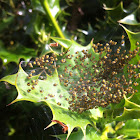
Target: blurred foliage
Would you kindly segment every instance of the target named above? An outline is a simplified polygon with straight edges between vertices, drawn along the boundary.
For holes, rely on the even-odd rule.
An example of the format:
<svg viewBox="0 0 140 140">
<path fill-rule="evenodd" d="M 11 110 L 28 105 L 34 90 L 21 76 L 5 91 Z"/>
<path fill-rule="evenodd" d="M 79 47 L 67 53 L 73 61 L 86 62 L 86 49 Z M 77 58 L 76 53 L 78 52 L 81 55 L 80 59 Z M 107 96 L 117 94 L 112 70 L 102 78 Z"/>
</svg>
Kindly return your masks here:
<svg viewBox="0 0 140 140">
<path fill-rule="evenodd" d="M 50 48 L 45 47 L 51 42 L 50 36 L 72 39 L 83 45 L 87 45 L 93 37 L 95 43 L 99 42 L 103 43 L 109 41 L 110 39 L 121 42 L 121 35 L 123 34 L 126 36 L 125 41 L 128 50 L 133 49 L 132 42 L 134 45 L 139 37 L 139 33 L 134 32 L 140 32 L 140 6 L 139 0 L 93 0 L 73 0 L 48 0 L 49 10 L 47 12 L 43 6 L 43 0 L 1 0 L 0 3 L 0 70 L 0 78 L 1 78 L 7 75 L 17 73 L 18 65 L 22 60 L 28 61 L 43 54 L 51 52 Z M 0 137 L 4 139 L 39 139 L 56 139 L 49 136 L 50 134 L 55 135 L 62 133 L 60 125 L 44 131 L 43 129 L 50 123 L 52 116 L 50 109 L 41 104 L 36 104 L 28 102 L 20 102 L 6 107 L 9 103 L 14 100 L 17 95 L 15 88 L 7 83 L 0 82 L 0 109 L 1 113 L 0 130 Z M 139 139 L 139 119 L 134 120 L 132 119 L 125 121 L 114 121 L 110 123 L 105 121 L 99 122 L 99 128 L 108 139 Z M 139 96 L 134 96 L 131 100 L 139 104 Z M 124 24 L 127 34 L 119 23 Z M 79 137 L 83 137 L 80 130 L 75 133 L 79 133 Z M 127 33 L 129 38 L 132 38 L 132 41 L 128 42 Z M 76 137 L 74 133 L 71 137 Z M 133 34 L 129 31 L 133 31 Z M 54 51 L 60 51 L 60 47 L 59 50 Z M 89 132 L 90 127 L 88 127 Z M 118 44 L 118 46 L 122 43 Z"/>
</svg>

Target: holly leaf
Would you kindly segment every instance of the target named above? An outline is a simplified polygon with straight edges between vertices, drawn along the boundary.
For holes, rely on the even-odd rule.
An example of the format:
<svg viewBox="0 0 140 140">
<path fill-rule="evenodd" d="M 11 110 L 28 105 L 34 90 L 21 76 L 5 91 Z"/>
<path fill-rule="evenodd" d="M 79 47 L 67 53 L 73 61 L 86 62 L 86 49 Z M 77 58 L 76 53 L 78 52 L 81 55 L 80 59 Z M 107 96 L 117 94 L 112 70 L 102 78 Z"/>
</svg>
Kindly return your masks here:
<svg viewBox="0 0 140 140">
<path fill-rule="evenodd" d="M 140 109 L 128 109 L 124 108 L 124 111 L 122 115 L 120 116 L 118 116 L 114 119 L 117 121 L 121 121 L 133 119 L 137 119 L 140 118 Z"/>
<path fill-rule="evenodd" d="M 61 11 L 59 3 L 59 0 L 55 1 L 57 0 L 51 1 L 53 0 L 47 0 L 48 6 L 50 7 L 48 7 L 50 11 L 50 13 L 51 13 L 53 17 L 57 18 L 57 17 Z M 35 10 L 39 11 L 45 14 L 45 11 L 40 2 L 40 0 L 32 0 L 32 4 Z"/>
<path fill-rule="evenodd" d="M 93 140 L 91 139 L 101 140 L 101 136 L 97 131 L 97 130 L 92 127 L 88 125 L 86 131 L 86 140 Z M 84 136 L 82 130 L 80 129 L 78 129 L 78 131 L 71 134 L 68 140 L 74 140 L 79 139 L 80 140 L 84 140 Z M 66 140 L 67 135 L 65 134 L 61 134 L 63 135 L 54 136 L 61 139 L 62 140 Z"/>
<path fill-rule="evenodd" d="M 69 49 L 67 48 L 71 47 L 72 43 L 70 40 L 56 37 L 50 37 L 50 38 L 59 44 L 66 49 Z"/>
<path fill-rule="evenodd" d="M 17 89 L 18 93 L 17 97 L 11 104 L 16 102 L 25 100 L 37 103 L 38 102 L 42 102 L 49 106 L 51 108 L 53 115 L 53 120 L 57 120 L 67 125 L 68 129 L 67 140 L 70 135 L 72 131 L 75 127 L 80 127 L 84 137 L 85 139 L 86 135 L 86 128 L 88 124 L 91 124 L 96 129 L 95 125 L 98 118 L 103 116 L 102 115 L 103 111 L 99 108 L 86 111 L 82 113 L 72 112 L 69 108 L 69 104 L 67 100 L 68 98 L 69 100 L 69 91 L 64 85 L 60 83 L 59 74 L 63 73 L 62 69 L 64 68 L 63 65 L 66 66 L 67 64 L 74 63 L 74 59 L 73 59 L 62 65 L 60 69 L 59 68 L 54 70 L 52 74 L 50 75 L 46 73 L 44 75 L 45 79 L 43 80 L 42 81 L 40 77 L 43 71 L 38 74 L 36 74 L 31 77 L 24 71 L 22 67 L 22 62 L 19 66 L 19 70 L 16 74 L 4 77 L 0 81 L 5 81 L 15 85 L 16 89 Z M 92 47 L 92 42 L 87 46 L 86 47 L 79 45 L 75 42 L 73 41 L 63 40 L 55 38 L 55 41 L 57 41 L 61 44 L 65 44 L 65 48 L 70 48 L 69 52 L 72 56 L 76 51 L 87 50 L 92 53 L 93 53 L 94 56 L 97 56 L 96 59 L 99 59 L 99 54 L 94 52 L 93 48 Z M 58 61 L 63 59 L 64 57 L 65 59 L 65 55 L 63 56 L 58 57 Z M 57 122 L 52 122 L 47 128 L 55 124 Z M 96 130 L 91 133 L 96 135 Z M 86 61 L 85 63 L 89 62 L 88 61 L 88 57 Z M 89 64 L 89 68 L 91 65 L 93 64 Z"/>
<path fill-rule="evenodd" d="M 123 24 L 132 25 L 140 25 L 139 21 L 138 23 L 140 9 L 138 4 L 138 6 L 137 6 L 133 3 L 132 2 L 131 6 L 136 9 L 132 11 L 134 12 L 132 12 L 128 15 L 124 17 L 124 18 L 119 20 L 118 22 Z M 129 7 L 129 12 L 131 9 L 131 7 Z M 128 14 L 128 9 L 127 12 Z"/>
<path fill-rule="evenodd" d="M 127 34 L 130 42 L 131 47 L 130 48 L 131 52 L 132 51 L 138 47 L 140 46 L 139 44 L 140 40 L 140 32 L 138 32 L 136 33 L 129 30 L 125 27 L 126 26 L 120 25 L 123 27 Z M 140 57 L 136 56 L 137 60 L 139 60 L 139 58 Z"/>
<path fill-rule="evenodd" d="M 118 5 L 118 6 L 111 8 L 110 8 L 105 5 L 104 6 L 105 11 L 106 10 L 108 14 L 106 15 L 108 15 L 108 19 L 114 23 L 117 24 L 117 21 L 121 19 L 123 18 L 121 17 L 124 17 L 128 14 L 126 13 L 125 12 L 125 11 L 123 7 L 123 2 L 120 2 Z"/>
<path fill-rule="evenodd" d="M 115 132 L 120 135 L 125 135 L 127 137 L 133 137 L 140 138 L 139 133 L 140 125 L 140 121 L 136 119 L 134 119 L 126 121 L 124 126 L 120 129 L 117 131 Z"/>
<path fill-rule="evenodd" d="M 124 95 L 125 102 L 124 107 L 124 109 L 122 115 L 119 114 L 119 115 L 115 117 L 116 122 L 117 121 L 121 121 L 133 119 L 138 119 L 140 116 L 138 112 L 140 112 L 140 106 L 134 102 L 131 102 L 130 99 L 132 98 L 128 98 Z M 116 112 L 115 110 L 114 112 Z"/>
<path fill-rule="evenodd" d="M 11 48 L 10 49 L 6 49 L 4 46 L 3 42 L 1 40 L 0 42 L 0 51 L 1 49 L 0 53 L 0 57 L 3 61 L 4 64 L 6 64 L 10 62 L 20 63 L 19 62 L 19 61 L 21 58 L 25 59 L 25 61 L 29 60 L 31 57 L 36 56 L 36 51 L 35 53 L 34 49 L 28 48 L 19 44 L 17 44 Z"/>
<path fill-rule="evenodd" d="M 140 24 L 137 20 L 137 16 L 136 18 L 138 10 L 138 9 L 132 13 L 128 15 L 122 19 L 118 21 L 120 23 L 130 25 L 140 25 Z"/>
</svg>

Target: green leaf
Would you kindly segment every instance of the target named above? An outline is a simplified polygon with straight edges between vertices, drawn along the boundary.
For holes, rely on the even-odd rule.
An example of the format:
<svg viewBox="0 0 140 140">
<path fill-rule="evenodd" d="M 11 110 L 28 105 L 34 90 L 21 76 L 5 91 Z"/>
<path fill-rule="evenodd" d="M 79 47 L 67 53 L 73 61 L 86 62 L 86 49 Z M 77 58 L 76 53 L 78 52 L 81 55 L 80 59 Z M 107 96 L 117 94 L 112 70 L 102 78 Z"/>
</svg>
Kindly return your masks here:
<svg viewBox="0 0 140 140">
<path fill-rule="evenodd" d="M 76 113 L 77 112 L 72 112 L 68 110 L 68 102 L 64 99 L 69 96 L 68 92 L 60 85 L 58 75 L 56 69 L 52 76 L 47 75 L 47 80 L 40 80 L 38 79 L 39 75 L 34 76 L 33 75 L 32 80 L 38 80 L 38 84 L 36 85 L 34 90 L 33 90 L 30 89 L 32 88 L 26 84 L 31 83 L 31 79 L 27 79 L 27 73 L 25 72 L 24 71 L 21 66 L 19 66 L 19 70 L 17 74 L 15 75 L 8 76 L 0 80 L 3 81 L 10 82 L 16 86 L 18 92 L 18 96 L 17 97 L 12 103 L 14 103 L 18 101 L 25 100 L 35 102 L 40 102 L 42 101 L 48 104 L 51 109 L 53 114 L 53 120 L 58 120 L 64 123 L 68 126 L 68 137 L 72 131 L 75 127 L 80 127 L 85 135 L 85 132 L 87 124 L 92 124 L 93 126 L 93 122 L 94 118 L 91 118 L 91 113 L 88 111 L 84 113 L 80 114 Z M 48 94 L 50 94 L 53 93 L 54 97 L 54 98 L 48 96 Z M 96 116 L 93 116 L 96 118 L 98 116 L 102 116 L 98 113 L 96 113 Z M 56 87 L 56 88 L 52 85 L 55 83 L 59 84 Z M 61 102 L 61 106 L 57 105 L 58 102 Z M 97 108 L 94 112 L 99 112 Z M 66 97 L 64 98 L 59 96 L 62 95 Z M 15 84 L 14 82 L 11 82 L 11 80 L 15 80 Z M 53 125 L 55 123 L 51 123 L 49 126 Z M 31 90 L 30 92 L 27 91 L 30 90 Z M 87 117 L 87 113 L 89 114 Z M 46 98 L 47 96 L 47 100 Z"/>
<path fill-rule="evenodd" d="M 5 81 L 11 84 L 12 85 L 16 85 L 15 80 L 16 82 L 17 74 L 12 74 L 14 75 L 9 75 L 4 77 L 1 79 L 0 80 L 1 81 Z"/>
<path fill-rule="evenodd" d="M 140 121 L 135 119 L 134 120 L 130 120 L 126 121 L 124 126 L 115 133 L 122 135 L 125 135 L 125 137 L 130 137 L 128 136 L 133 137 L 134 137 L 138 139 L 139 137 L 140 139 L 140 132 L 139 134 L 140 126 Z"/>
<path fill-rule="evenodd" d="M 124 94 L 125 102 L 124 106 L 128 109 L 140 109 L 140 105 L 136 104 L 137 103 L 132 102 L 129 100 L 127 100 L 129 99 L 125 97 L 125 96 Z M 136 92 L 136 94 L 137 94 L 137 93 Z"/>
<path fill-rule="evenodd" d="M 48 1 L 48 3 L 50 8 L 50 12 L 51 12 L 53 17 L 57 18 L 57 17 L 61 11 L 59 3 L 60 3 L 59 0 L 53 0 L 55 1 L 49 0 Z"/>
<path fill-rule="evenodd" d="M 139 10 L 139 8 L 137 9 L 132 13 L 129 15 L 128 15 L 122 19 L 118 21 L 120 23 L 130 25 L 140 25 L 140 24 L 137 20 L 137 17 L 136 17 Z"/>
<path fill-rule="evenodd" d="M 107 14 L 110 21 L 111 21 L 116 24 L 117 24 L 117 21 L 121 19 L 123 19 L 121 18 L 125 16 L 128 14 L 126 14 L 124 9 L 123 6 L 123 2 L 120 2 L 117 7 L 109 8 L 105 6 L 107 5 L 104 5 L 104 9 L 106 10 L 108 14 Z"/>
<path fill-rule="evenodd" d="M 117 117 L 121 115 L 123 112 L 124 111 L 123 106 L 121 108 L 115 109 L 106 109 L 104 112 L 104 117 L 106 121 L 111 122 Z"/>
<path fill-rule="evenodd" d="M 138 90 L 138 92 L 134 94 L 130 100 L 130 101 L 135 103 L 135 104 L 139 106 L 140 104 L 140 91 L 139 93 L 140 88 L 139 85 L 136 89 Z M 138 83 L 140 83 L 139 80 Z"/>
<path fill-rule="evenodd" d="M 51 12 L 53 17 L 57 18 L 57 17 L 61 11 L 59 3 L 59 0 L 55 1 L 57 0 L 51 1 L 53 0 L 47 0 L 48 4 L 49 4 L 50 12 Z M 40 2 L 40 0 L 32 0 L 32 4 L 35 9 L 44 13 L 45 15 L 45 11 L 42 6 Z"/>
<path fill-rule="evenodd" d="M 69 137 L 72 131 L 75 127 L 80 127 L 82 131 L 83 135 L 83 137 L 86 137 L 87 136 L 86 131 L 86 126 L 89 124 L 94 125 L 93 122 L 94 120 L 95 122 L 95 119 L 91 117 L 91 113 L 88 111 L 81 114 L 80 114 L 76 112 L 72 112 L 67 109 L 68 108 L 63 108 L 62 106 L 62 108 L 52 104 L 49 104 L 50 107 L 53 113 L 53 120 L 59 120 L 61 122 L 65 123 L 68 127 L 68 131 L 67 138 Z M 52 122 L 47 128 L 55 124 L 55 123 Z M 95 112 L 97 111 L 95 110 L 94 110 Z M 97 110 L 99 113 L 98 109 Z M 96 117 L 98 116 L 93 116 Z M 88 117 L 87 115 L 88 113 Z"/>
<path fill-rule="evenodd" d="M 54 53 L 58 55 L 63 51 L 63 48 L 67 50 L 72 44 L 72 42 L 70 40 L 56 37 L 51 37 L 49 38 L 53 40 L 60 45 L 53 47 L 49 46 L 51 45 L 46 44 L 42 51 L 41 56 L 45 54 L 52 53 Z"/>
<path fill-rule="evenodd" d="M 49 4 L 50 12 L 51 12 L 53 17 L 57 18 L 57 17 L 61 11 L 59 3 L 59 0 L 52 0 L 54 1 L 50 0 L 47 0 L 48 4 Z M 45 14 L 45 10 L 43 8 L 40 2 L 40 0 L 32 0 L 32 4 L 34 9 L 40 11 Z"/>
<path fill-rule="evenodd" d="M 60 82 L 58 75 L 59 74 L 63 73 L 63 68 L 68 64 L 75 64 L 74 59 L 70 59 L 65 65 L 61 65 L 61 68 L 55 69 L 52 75 L 51 76 L 46 73 L 43 75 L 48 78 L 42 80 L 39 78 L 41 75 L 43 71 L 36 75 L 33 75 L 31 79 L 27 77 L 29 77 L 27 73 L 22 69 L 21 64 L 19 66 L 19 70 L 17 74 L 8 76 L 0 80 L 2 81 L 6 81 L 10 83 L 14 84 L 18 92 L 18 96 L 17 97 L 12 103 L 19 101 L 25 100 L 33 102 L 43 102 L 47 104 L 51 109 L 53 114 L 53 120 L 57 120 L 64 123 L 68 126 L 68 133 L 67 138 L 69 137 L 72 131 L 75 127 L 80 127 L 83 133 L 84 137 L 86 137 L 86 128 L 88 124 L 91 124 L 96 130 L 95 124 L 99 117 L 102 117 L 103 110 L 101 108 L 89 110 L 82 113 L 73 112 L 68 109 L 69 108 L 69 104 L 66 98 L 69 98 L 69 90 L 62 84 Z M 94 52 L 93 48 L 92 47 L 93 43 L 92 42 L 87 46 L 85 47 L 80 45 L 73 41 L 65 40 L 66 39 L 51 38 L 53 39 L 61 44 L 64 44 L 65 48 L 69 48 L 69 52 L 71 55 L 76 53 L 74 52 L 78 51 L 87 50 L 94 55 L 98 61 L 99 58 L 99 54 Z M 65 55 L 57 58 L 60 59 L 65 58 Z M 55 124 L 53 121 L 47 128 Z M 84 62 L 86 63 L 90 60 L 87 58 L 88 59 Z M 92 134 L 96 135 L 95 131 L 93 131 Z M 89 64 L 90 68 L 92 64 Z M 58 86 L 54 86 L 55 83 Z M 13 80 L 13 82 L 10 81 Z"/>
<path fill-rule="evenodd" d="M 34 9 L 35 10 L 39 11 L 45 14 L 45 12 L 40 2 L 40 0 L 31 0 L 32 4 L 32 5 Z"/>
<path fill-rule="evenodd" d="M 55 14 L 56 15 L 58 13 L 59 9 L 60 9 L 58 5 L 59 3 L 58 4 L 59 1 L 40 0 L 40 2 L 42 6 L 43 7 L 46 14 L 49 19 L 56 30 L 58 34 L 61 38 L 65 38 L 56 20 Z M 55 11 L 56 9 L 56 13 Z"/>
<path fill-rule="evenodd" d="M 117 121 L 121 121 L 133 119 L 137 119 L 140 118 L 140 109 L 128 109 L 124 108 L 124 111 L 122 115 L 120 116 L 118 116 L 114 119 Z"/>
<path fill-rule="evenodd" d="M 124 109 L 122 115 L 119 115 L 122 113 L 120 111 L 120 114 L 118 114 L 115 118 L 115 120 L 120 121 L 128 120 L 133 119 L 138 119 L 140 115 L 137 113 L 140 112 L 140 105 L 136 104 L 135 102 L 131 102 L 130 99 L 129 99 L 124 95 L 125 102 L 124 107 Z M 115 110 L 111 113 L 113 113 L 113 116 L 117 110 Z"/>
<path fill-rule="evenodd" d="M 52 39 L 56 42 L 60 44 L 62 46 L 67 49 L 67 48 L 71 47 L 72 43 L 70 40 L 56 37 L 49 37 Z"/>
<path fill-rule="evenodd" d="M 100 135 L 97 131 L 97 130 L 92 127 L 88 125 L 86 129 L 86 140 L 92 140 L 96 139 L 97 140 L 101 140 L 101 136 Z M 68 139 L 69 140 L 85 140 L 84 137 L 83 133 L 80 129 L 76 132 L 73 132 Z M 56 136 L 54 136 L 60 138 L 62 140 L 66 140 L 66 136 L 67 138 L 66 134 L 61 135 Z"/>
<path fill-rule="evenodd" d="M 140 46 L 139 44 L 140 40 L 140 32 L 135 33 L 129 30 L 125 27 L 122 25 L 121 26 L 123 27 L 127 34 L 130 42 L 131 47 L 130 50 L 132 51 L 136 49 L 136 48 Z M 136 57 L 133 58 L 130 62 L 130 63 L 135 64 L 139 61 L 137 60 L 140 60 L 139 52 L 136 56 Z"/>
<path fill-rule="evenodd" d="M 25 59 L 25 61 L 29 60 L 31 57 L 36 56 L 36 54 L 35 50 L 30 48 L 26 48 L 26 47 L 19 44 L 17 44 L 13 46 L 9 49 L 5 49 L 4 45 L 2 41 L 0 41 L 0 51 L 1 49 L 0 53 L 0 57 L 3 61 L 4 64 L 6 64 L 10 62 L 14 62 L 19 63 L 19 61 L 21 58 Z"/>
<path fill-rule="evenodd" d="M 133 2 L 131 2 L 130 7 L 129 5 L 128 10 L 126 10 L 127 13 L 131 13 L 130 14 L 126 16 L 122 19 L 118 21 L 120 23 L 130 25 L 140 25 L 139 21 L 138 23 L 140 8 L 140 4 L 139 3 L 137 4 Z M 132 11 L 134 12 L 131 12 Z"/>
</svg>

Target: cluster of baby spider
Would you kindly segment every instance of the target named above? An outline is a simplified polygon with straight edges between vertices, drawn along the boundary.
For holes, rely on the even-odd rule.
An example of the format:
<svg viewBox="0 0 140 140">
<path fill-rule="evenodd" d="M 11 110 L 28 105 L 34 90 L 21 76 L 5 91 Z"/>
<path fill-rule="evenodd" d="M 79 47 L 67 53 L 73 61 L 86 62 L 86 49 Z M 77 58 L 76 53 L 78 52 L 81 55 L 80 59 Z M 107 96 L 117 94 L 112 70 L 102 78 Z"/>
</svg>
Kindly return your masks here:
<svg viewBox="0 0 140 140">
<path fill-rule="evenodd" d="M 69 94 L 69 98 L 65 98 L 69 104 L 69 109 L 81 113 L 84 111 L 98 107 L 105 107 L 112 103 L 119 103 L 124 97 L 124 95 L 133 94 L 138 91 L 134 88 L 140 84 L 136 81 L 140 76 L 139 70 L 140 66 L 140 59 L 137 64 L 130 64 L 129 62 L 137 55 L 139 55 L 139 47 L 132 51 L 127 51 L 120 46 L 115 51 L 111 49 L 112 46 L 116 46 L 117 42 L 110 40 L 110 42 L 103 45 L 102 43 L 93 44 L 92 51 L 88 49 L 84 49 L 80 51 L 76 51 L 73 53 L 71 53 L 70 49 L 58 55 L 54 54 L 48 55 L 44 55 L 40 58 L 36 58 L 34 62 L 29 62 L 28 64 L 31 68 L 35 67 L 39 67 L 43 72 L 49 75 L 52 75 L 56 68 L 59 75 L 60 85 L 66 88 Z M 27 90 L 29 92 L 34 89 L 38 82 L 37 80 L 31 80 L 33 81 L 27 85 L 32 85 L 31 89 Z M 31 79 L 35 72 L 33 69 L 28 75 L 28 79 Z M 57 84 L 55 83 L 52 85 L 57 88 Z M 49 97 L 53 97 L 53 93 L 49 95 Z M 59 102 L 56 104 L 61 105 L 61 103 Z M 138 41 L 136 45 L 139 45 Z M 45 96 L 44 99 L 48 99 Z M 44 91 L 39 91 L 42 92 Z"/>
</svg>

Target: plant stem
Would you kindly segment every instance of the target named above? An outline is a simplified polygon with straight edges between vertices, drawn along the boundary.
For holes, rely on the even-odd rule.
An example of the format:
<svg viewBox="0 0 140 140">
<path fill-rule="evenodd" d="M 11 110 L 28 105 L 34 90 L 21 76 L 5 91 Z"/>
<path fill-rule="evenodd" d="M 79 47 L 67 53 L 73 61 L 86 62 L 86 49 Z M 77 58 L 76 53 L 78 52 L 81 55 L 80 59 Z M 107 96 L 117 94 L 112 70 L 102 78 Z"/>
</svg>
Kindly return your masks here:
<svg viewBox="0 0 140 140">
<path fill-rule="evenodd" d="M 62 32 L 56 20 L 52 15 L 50 10 L 49 5 L 47 0 L 40 0 L 41 3 L 46 13 L 46 15 L 48 15 L 52 23 L 58 34 L 61 38 L 65 38 L 65 37 Z"/>
</svg>

